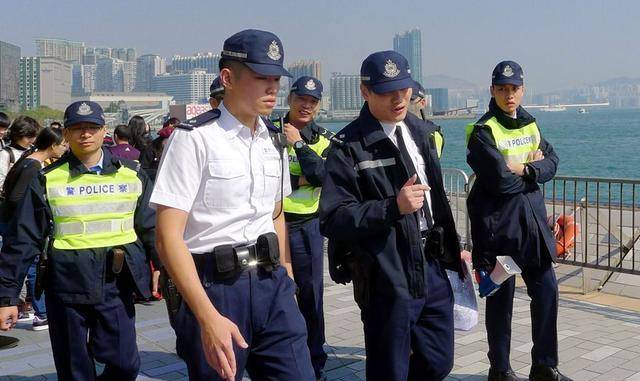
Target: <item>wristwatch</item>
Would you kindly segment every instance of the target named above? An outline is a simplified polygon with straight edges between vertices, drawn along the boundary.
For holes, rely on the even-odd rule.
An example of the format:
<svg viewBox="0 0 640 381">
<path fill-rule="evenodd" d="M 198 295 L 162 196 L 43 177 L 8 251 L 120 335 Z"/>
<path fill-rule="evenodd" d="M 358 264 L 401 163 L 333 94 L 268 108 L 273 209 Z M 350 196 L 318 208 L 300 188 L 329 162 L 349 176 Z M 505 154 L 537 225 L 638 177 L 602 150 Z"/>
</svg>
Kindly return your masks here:
<svg viewBox="0 0 640 381">
<path fill-rule="evenodd" d="M 300 149 L 307 145 L 306 144 L 303 140 L 298 140 L 300 141 L 296 141 L 293 145 L 294 149 Z"/>
</svg>

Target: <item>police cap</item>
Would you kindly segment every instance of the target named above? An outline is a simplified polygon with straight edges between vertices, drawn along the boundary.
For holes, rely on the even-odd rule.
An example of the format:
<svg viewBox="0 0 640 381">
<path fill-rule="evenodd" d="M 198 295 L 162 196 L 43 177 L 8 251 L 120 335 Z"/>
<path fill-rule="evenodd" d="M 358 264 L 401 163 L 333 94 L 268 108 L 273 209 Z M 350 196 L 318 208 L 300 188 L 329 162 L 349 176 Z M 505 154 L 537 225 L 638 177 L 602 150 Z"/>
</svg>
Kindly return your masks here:
<svg viewBox="0 0 640 381">
<path fill-rule="evenodd" d="M 90 101 L 77 101 L 67 107 L 64 114 L 64 127 L 67 128 L 76 124 L 83 123 L 83 122 L 97 124 L 95 125 L 103 126 L 106 124 L 103 110 L 98 103 Z"/>
<path fill-rule="evenodd" d="M 522 86 L 524 82 L 524 76 L 523 71 L 520 65 L 514 61 L 506 60 L 508 61 L 503 61 L 497 64 L 492 73 L 492 85 L 500 85 L 509 84 L 518 86 Z"/>
<path fill-rule="evenodd" d="M 212 98 L 218 95 L 224 94 L 225 89 L 221 82 L 220 77 L 216 77 L 213 81 L 210 86 L 210 98 Z"/>
<path fill-rule="evenodd" d="M 411 98 L 412 101 L 418 99 L 425 99 L 426 97 L 426 92 L 424 88 L 419 82 L 415 81 L 414 82 L 413 90 Z"/>
<path fill-rule="evenodd" d="M 242 62 L 253 71 L 261 75 L 270 76 L 286 76 L 291 77 L 290 73 L 283 67 L 284 55 L 284 51 L 280 39 L 274 34 L 270 32 L 260 30 L 248 29 L 235 34 L 225 40 L 221 54 L 222 59 L 232 60 Z"/>
<path fill-rule="evenodd" d="M 293 84 L 290 91 L 300 96 L 304 95 L 308 95 L 320 100 L 322 97 L 323 86 L 320 80 L 316 78 L 309 76 L 302 76 L 296 80 Z"/>
<path fill-rule="evenodd" d="M 360 72 L 362 83 L 371 88 L 374 93 L 384 93 L 401 89 L 410 88 L 414 86 L 414 82 L 411 77 L 408 62 L 404 56 L 397 52 L 393 51 L 380 51 L 370 55 L 363 61 Z"/>
</svg>

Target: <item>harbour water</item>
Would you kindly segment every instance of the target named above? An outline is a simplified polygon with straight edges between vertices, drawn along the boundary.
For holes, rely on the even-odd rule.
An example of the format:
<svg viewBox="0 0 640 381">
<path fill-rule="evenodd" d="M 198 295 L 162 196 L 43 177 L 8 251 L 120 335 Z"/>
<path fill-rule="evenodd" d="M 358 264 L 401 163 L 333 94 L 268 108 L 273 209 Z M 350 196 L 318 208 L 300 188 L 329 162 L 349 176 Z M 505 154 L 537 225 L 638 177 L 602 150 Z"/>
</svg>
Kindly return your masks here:
<svg viewBox="0 0 640 381">
<path fill-rule="evenodd" d="M 593 109 L 583 114 L 578 114 L 577 110 L 569 109 L 563 112 L 541 112 L 537 110 L 530 110 L 536 118 L 542 134 L 554 147 L 560 159 L 559 175 L 640 179 L 640 109 Z M 457 120 L 438 120 L 434 122 L 441 126 L 445 137 L 445 146 L 442 161 L 442 167 L 462 169 L 469 174 L 472 172 L 466 163 L 465 152 L 465 125 L 476 120 Z M 322 125 L 333 131 L 338 131 L 348 123 L 325 123 Z"/>
</svg>

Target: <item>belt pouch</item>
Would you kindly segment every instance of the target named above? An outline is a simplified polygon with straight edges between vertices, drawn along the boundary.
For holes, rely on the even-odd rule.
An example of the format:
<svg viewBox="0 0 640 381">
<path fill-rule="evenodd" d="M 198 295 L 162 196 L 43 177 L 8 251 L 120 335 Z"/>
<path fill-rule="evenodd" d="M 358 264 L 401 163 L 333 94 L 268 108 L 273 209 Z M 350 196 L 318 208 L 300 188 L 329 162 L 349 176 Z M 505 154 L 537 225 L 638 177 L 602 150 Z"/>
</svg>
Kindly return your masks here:
<svg viewBox="0 0 640 381">
<path fill-rule="evenodd" d="M 262 267 L 269 271 L 271 271 L 273 267 L 279 265 L 279 256 L 280 258 L 278 238 L 276 234 L 271 232 L 260 235 L 258 238 L 256 245 L 257 255 L 258 261 Z"/>
<path fill-rule="evenodd" d="M 235 252 L 232 245 L 222 245 L 215 248 L 214 247 L 213 254 L 215 258 L 216 272 L 220 275 L 227 275 L 232 272 L 236 270 L 236 257 Z"/>
</svg>

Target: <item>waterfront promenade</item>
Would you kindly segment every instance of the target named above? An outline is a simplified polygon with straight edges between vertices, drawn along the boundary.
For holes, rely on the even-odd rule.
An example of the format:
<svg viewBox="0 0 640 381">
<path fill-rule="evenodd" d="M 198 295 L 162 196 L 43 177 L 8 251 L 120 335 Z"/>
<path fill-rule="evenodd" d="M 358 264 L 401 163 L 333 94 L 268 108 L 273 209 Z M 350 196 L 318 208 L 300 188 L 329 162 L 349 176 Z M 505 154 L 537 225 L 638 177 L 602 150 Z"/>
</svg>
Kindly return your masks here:
<svg viewBox="0 0 640 381">
<path fill-rule="evenodd" d="M 561 293 L 559 328 L 560 366 L 563 372 L 577 381 L 597 380 L 610 381 L 621 380 L 640 381 L 640 300 L 618 296 L 598 294 L 583 296 L 575 289 L 563 287 Z M 358 309 L 353 301 L 351 285 L 335 285 L 325 273 L 325 316 L 327 323 L 327 349 L 330 355 L 327 367 L 328 381 L 347 381 L 364 380 L 365 357 L 362 330 Z M 139 380 L 187 380 L 185 364 L 175 355 L 175 338 L 167 320 L 164 301 L 148 305 L 137 305 L 137 320 L 138 342 L 142 363 Z M 35 332 L 28 330 L 29 324 L 20 324 L 10 334 L 21 339 L 20 345 L 12 349 L 0 351 L 0 381 L 13 380 L 47 380 L 56 379 L 47 331 Z M 456 332 L 456 346 L 455 367 L 448 380 L 485 380 L 488 369 L 486 336 L 482 323 L 470 332 Z M 528 297 L 520 287 L 516 293 L 513 321 L 512 364 L 517 373 L 524 377 L 528 374 L 531 347 Z"/>
</svg>

